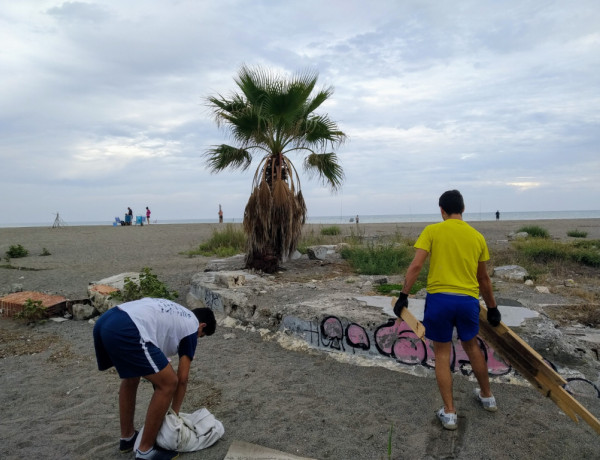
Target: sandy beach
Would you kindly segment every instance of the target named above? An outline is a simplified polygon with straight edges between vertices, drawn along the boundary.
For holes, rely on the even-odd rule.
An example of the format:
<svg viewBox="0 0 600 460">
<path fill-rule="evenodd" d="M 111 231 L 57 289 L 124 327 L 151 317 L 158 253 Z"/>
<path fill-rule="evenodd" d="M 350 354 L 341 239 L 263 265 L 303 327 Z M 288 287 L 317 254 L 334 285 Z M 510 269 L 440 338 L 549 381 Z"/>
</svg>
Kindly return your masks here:
<svg viewBox="0 0 600 460">
<path fill-rule="evenodd" d="M 391 429 L 391 458 L 528 459 L 599 458 L 600 436 L 584 423 L 575 424 L 549 400 L 530 387 L 498 383 L 493 387 L 500 409 L 492 415 L 478 408 L 472 396 L 473 382 L 456 374 L 454 387 L 459 415 L 459 431 L 443 431 L 433 414 L 441 403 L 434 378 L 418 377 L 375 366 L 368 367 L 338 362 L 325 353 L 288 351 L 271 341 L 264 341 L 258 333 L 222 327 L 211 337 L 201 339 L 182 411 L 190 412 L 205 406 L 225 425 L 225 437 L 205 451 L 180 455 L 184 459 L 223 460 L 233 440 L 246 441 L 299 456 L 320 459 L 388 459 L 388 437 Z M 114 371 L 99 372 L 96 367 L 91 334 L 93 326 L 86 322 L 48 322 L 31 327 L 17 321 L 0 318 L 0 444 L 0 458 L 124 459 L 134 457 L 118 453 L 118 377 Z M 170 288 L 179 292 L 179 302 L 184 304 L 192 275 L 205 269 L 210 259 L 182 254 L 209 238 L 219 224 L 176 224 L 127 227 L 0 228 L 0 256 L 12 245 L 21 244 L 31 252 L 27 258 L 10 260 L 22 270 L 0 268 L 0 294 L 9 293 L 17 283 L 23 289 L 63 295 L 71 299 L 86 298 L 88 283 L 120 273 L 150 267 Z M 568 240 L 567 231 L 577 229 L 588 232 L 588 239 L 600 239 L 599 219 L 570 220 L 471 222 L 485 236 L 491 249 L 506 242 L 508 233 L 530 223 L 546 228 L 554 239 Z M 360 231 L 369 236 L 397 233 L 416 238 L 426 223 L 360 224 Z M 136 419 L 140 427 L 153 389 L 143 382 L 140 387 Z M 600 398 L 582 401 L 595 416 L 600 417 Z M 356 224 L 341 225 L 344 235 L 356 230 Z M 305 231 L 317 231 L 323 225 L 311 225 Z M 39 256 L 46 249 L 51 256 Z"/>
</svg>

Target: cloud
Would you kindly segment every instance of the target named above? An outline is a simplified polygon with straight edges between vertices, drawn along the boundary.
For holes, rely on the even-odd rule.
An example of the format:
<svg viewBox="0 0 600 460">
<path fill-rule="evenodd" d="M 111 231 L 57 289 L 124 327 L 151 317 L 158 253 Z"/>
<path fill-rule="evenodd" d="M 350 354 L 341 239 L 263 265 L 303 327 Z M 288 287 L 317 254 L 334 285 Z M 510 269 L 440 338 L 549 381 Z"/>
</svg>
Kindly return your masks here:
<svg viewBox="0 0 600 460">
<path fill-rule="evenodd" d="M 335 94 L 322 107 L 350 138 L 337 152 L 347 177 L 341 192 L 334 196 L 316 180 L 300 176 L 310 215 L 338 214 L 340 207 L 359 214 L 438 212 L 434 204 L 441 190 L 458 187 L 484 208 L 511 210 L 595 209 L 600 190 L 598 152 L 600 130 L 599 31 L 600 12 L 593 0 L 578 2 L 577 8 L 557 3 L 469 1 L 456 4 L 425 1 L 328 1 L 225 0 L 220 2 L 175 1 L 149 5 L 142 0 L 93 2 L 40 1 L 8 2 L 0 12 L 0 157 L 3 173 L 0 205 L 0 223 L 40 221 L 48 212 L 59 210 L 73 221 L 111 219 L 123 206 L 150 207 L 163 218 L 213 218 L 220 202 L 227 216 L 242 218 L 253 171 L 210 174 L 201 155 L 209 146 L 229 140 L 226 131 L 218 129 L 205 104 L 206 96 L 235 91 L 233 78 L 242 64 L 259 65 L 284 73 L 316 68 L 321 86 L 335 86 Z M 302 156 L 291 157 L 300 166 Z"/>
</svg>

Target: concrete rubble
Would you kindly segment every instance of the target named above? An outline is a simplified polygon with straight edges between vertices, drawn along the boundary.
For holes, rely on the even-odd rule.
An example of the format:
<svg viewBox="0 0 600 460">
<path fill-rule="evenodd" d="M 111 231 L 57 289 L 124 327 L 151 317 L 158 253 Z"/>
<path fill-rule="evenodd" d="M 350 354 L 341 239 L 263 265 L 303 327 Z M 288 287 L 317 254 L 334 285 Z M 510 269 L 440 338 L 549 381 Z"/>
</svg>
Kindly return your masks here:
<svg viewBox="0 0 600 460">
<path fill-rule="evenodd" d="M 368 277 L 356 275 L 323 281 L 315 280 L 299 283 L 292 282 L 282 283 L 274 276 L 258 274 L 243 270 L 227 270 L 236 263 L 228 264 L 223 259 L 218 266 L 225 271 L 199 273 L 193 277 L 187 300 L 188 307 L 207 306 L 217 312 L 225 324 L 254 329 L 281 342 L 294 340 L 304 342 L 304 347 L 320 349 L 324 351 L 348 355 L 351 348 L 353 359 L 376 359 L 379 364 L 397 366 L 396 362 L 382 363 L 381 351 L 374 346 L 376 332 L 394 318 L 390 297 L 373 295 L 373 284 L 392 282 L 386 277 Z M 600 330 L 582 332 L 562 331 L 544 312 L 544 307 L 562 305 L 568 308 L 570 302 L 550 292 L 547 287 L 526 286 L 523 281 L 525 271 L 519 266 L 509 266 L 494 274 L 493 283 L 501 288 L 511 285 L 515 298 L 497 298 L 504 322 L 566 375 L 587 378 L 596 385 L 600 385 L 600 363 L 597 350 L 600 345 Z M 359 326 L 369 345 L 368 352 L 361 349 L 346 336 L 351 325 Z M 423 314 L 424 296 L 422 291 L 416 298 L 411 297 L 409 305 L 411 312 L 421 320 Z M 332 324 L 336 321 L 339 341 L 332 340 L 331 333 L 325 331 L 327 321 Z M 413 366 L 411 373 L 422 373 Z M 244 278 L 244 283 L 231 281 Z M 327 345 L 322 343 L 327 334 Z M 515 380 L 512 376 L 505 380 Z"/>
</svg>

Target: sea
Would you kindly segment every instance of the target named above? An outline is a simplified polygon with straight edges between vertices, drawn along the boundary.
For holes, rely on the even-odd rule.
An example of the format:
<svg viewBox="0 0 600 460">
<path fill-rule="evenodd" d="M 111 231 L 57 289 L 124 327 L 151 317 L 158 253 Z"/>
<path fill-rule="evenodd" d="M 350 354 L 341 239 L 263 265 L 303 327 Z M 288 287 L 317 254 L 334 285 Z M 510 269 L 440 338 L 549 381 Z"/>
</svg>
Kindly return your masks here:
<svg viewBox="0 0 600 460">
<path fill-rule="evenodd" d="M 587 210 L 585 211 L 539 211 L 517 212 L 500 212 L 500 220 L 517 220 L 574 219 L 600 219 L 600 210 Z M 420 222 L 426 223 L 442 221 L 439 213 L 433 214 L 398 214 L 376 215 L 359 215 L 359 223 L 399 223 Z M 314 224 L 343 224 L 356 222 L 356 215 L 320 216 L 309 216 L 307 218 L 307 223 Z M 217 219 L 169 219 L 152 221 L 152 224 L 182 224 L 205 223 L 216 223 Z M 484 221 L 492 221 L 496 219 L 495 212 L 488 212 L 464 213 L 463 218 L 466 222 Z M 61 220 L 59 224 L 70 226 L 87 226 L 112 225 L 113 221 L 77 221 Z M 0 228 L 17 227 L 41 227 L 54 225 L 52 220 L 47 222 L 13 223 L 0 223 Z M 224 223 L 242 223 L 242 217 L 224 219 Z"/>
</svg>

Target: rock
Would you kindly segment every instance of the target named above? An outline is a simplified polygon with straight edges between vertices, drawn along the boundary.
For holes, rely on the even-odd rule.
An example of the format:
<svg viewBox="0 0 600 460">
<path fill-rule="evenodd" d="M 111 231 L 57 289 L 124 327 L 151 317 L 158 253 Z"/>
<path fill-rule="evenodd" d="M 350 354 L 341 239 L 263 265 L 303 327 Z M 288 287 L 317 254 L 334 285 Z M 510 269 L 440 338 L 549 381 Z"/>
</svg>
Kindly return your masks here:
<svg viewBox="0 0 600 460">
<path fill-rule="evenodd" d="M 245 285 L 246 281 L 245 275 L 241 272 L 221 272 L 215 275 L 215 284 L 224 287 L 228 288 L 232 288 Z"/>
<path fill-rule="evenodd" d="M 207 265 L 204 271 L 206 272 L 221 271 L 229 271 L 242 270 L 245 266 L 245 254 L 240 254 L 228 258 L 211 260 Z"/>
<path fill-rule="evenodd" d="M 90 300 L 92 305 L 99 313 L 103 313 L 109 309 L 112 308 L 121 302 L 115 299 L 111 299 L 111 295 L 112 295 L 119 290 L 116 287 L 100 284 L 97 285 L 92 285 L 88 287 L 88 296 Z"/>
<path fill-rule="evenodd" d="M 510 232 L 508 236 L 509 240 L 521 239 L 525 239 L 528 238 L 529 234 L 526 232 Z"/>
<path fill-rule="evenodd" d="M 328 253 L 328 249 L 324 246 L 313 246 L 307 248 L 307 254 L 310 260 L 325 260 L 327 256 Z"/>
<path fill-rule="evenodd" d="M 545 286 L 536 286 L 535 289 L 537 292 L 545 294 L 549 294 L 550 292 L 549 288 Z"/>
<path fill-rule="evenodd" d="M 528 275 L 527 270 L 517 265 L 508 265 L 494 268 L 493 275 L 501 278 L 513 281 L 523 281 Z"/>
<path fill-rule="evenodd" d="M 295 250 L 290 257 L 290 260 L 296 260 L 301 258 L 302 256 L 302 254 L 297 250 Z"/>
<path fill-rule="evenodd" d="M 109 309 L 112 308 L 120 303 L 120 301 L 110 298 L 117 290 L 121 290 L 125 287 L 126 278 L 139 285 L 140 274 L 136 272 L 126 272 L 109 277 L 95 282 L 91 282 L 88 288 L 88 297 L 90 298 L 92 305 L 99 313 L 103 313 Z"/>
<path fill-rule="evenodd" d="M 572 279 L 568 279 L 564 281 L 564 286 L 569 287 L 573 287 L 577 286 L 577 283 Z"/>
<path fill-rule="evenodd" d="M 23 292 L 23 285 L 19 283 L 13 283 L 11 287 L 11 293 Z"/>
<path fill-rule="evenodd" d="M 533 286 L 534 284 L 533 280 L 529 279 L 527 279 L 524 284 L 528 286 Z"/>
<path fill-rule="evenodd" d="M 90 305 L 80 304 L 75 304 L 72 306 L 73 314 L 73 320 L 87 320 L 91 318 L 95 315 L 96 311 L 94 307 Z"/>
</svg>

